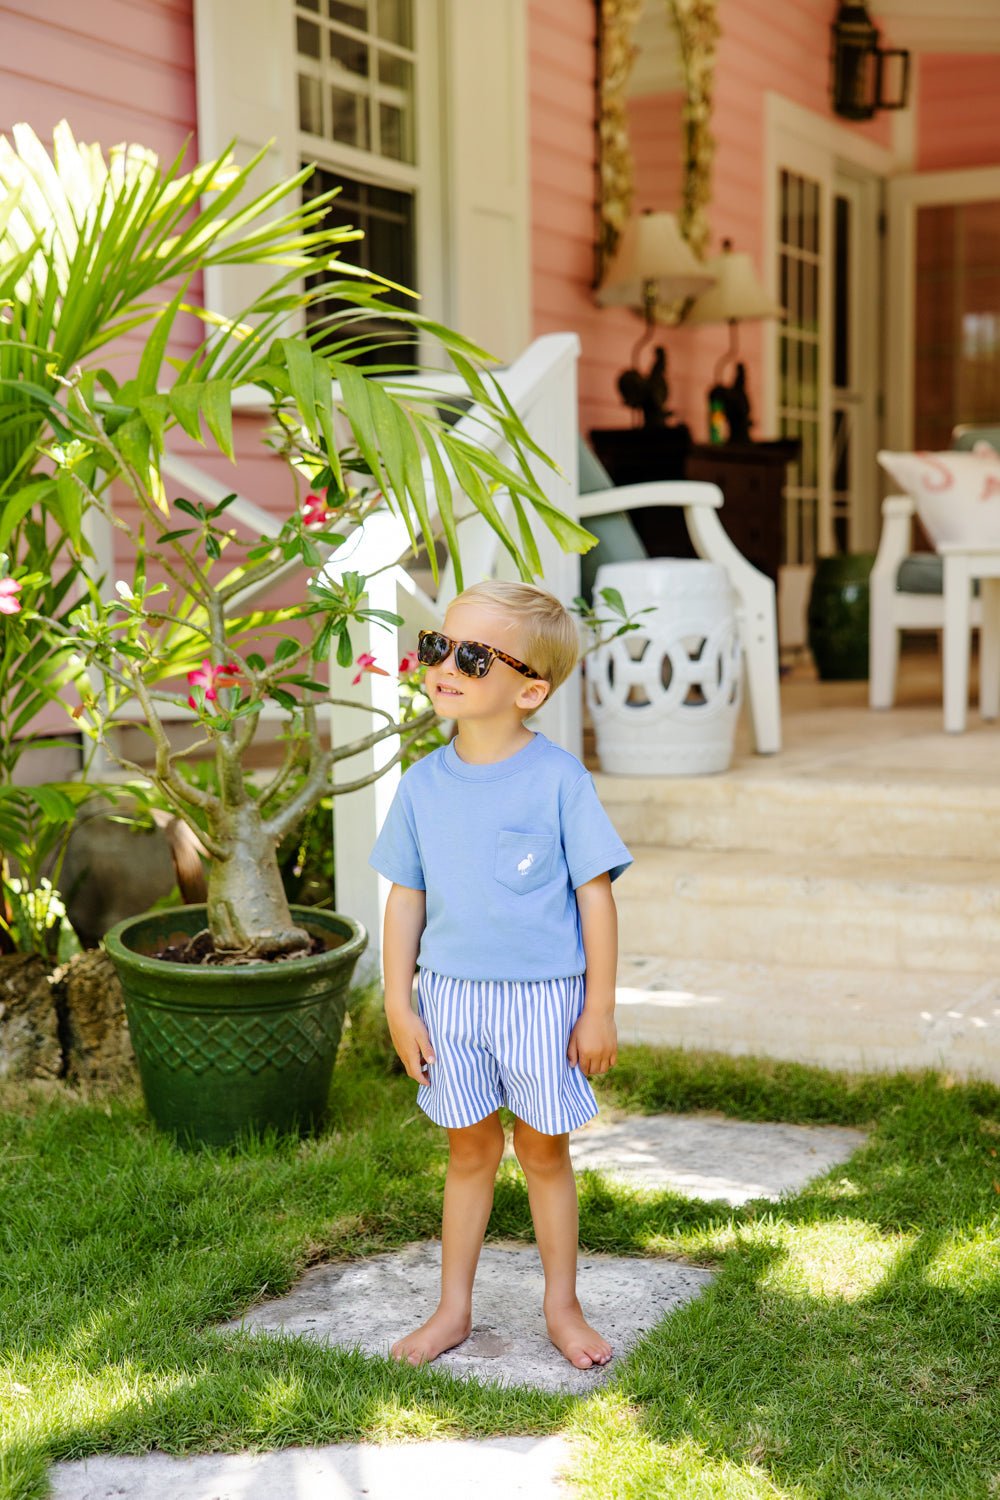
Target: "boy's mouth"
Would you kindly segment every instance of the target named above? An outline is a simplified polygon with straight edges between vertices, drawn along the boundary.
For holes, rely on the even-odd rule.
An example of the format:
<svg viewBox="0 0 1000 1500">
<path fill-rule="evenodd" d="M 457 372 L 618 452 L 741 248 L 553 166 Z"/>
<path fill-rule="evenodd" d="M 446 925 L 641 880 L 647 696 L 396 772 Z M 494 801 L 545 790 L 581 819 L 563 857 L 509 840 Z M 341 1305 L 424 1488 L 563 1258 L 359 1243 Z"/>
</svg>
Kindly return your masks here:
<svg viewBox="0 0 1000 1500">
<path fill-rule="evenodd" d="M 444 684 L 438 684 L 435 689 L 436 695 L 457 696 L 461 696 L 461 690 L 449 686 Z"/>
</svg>

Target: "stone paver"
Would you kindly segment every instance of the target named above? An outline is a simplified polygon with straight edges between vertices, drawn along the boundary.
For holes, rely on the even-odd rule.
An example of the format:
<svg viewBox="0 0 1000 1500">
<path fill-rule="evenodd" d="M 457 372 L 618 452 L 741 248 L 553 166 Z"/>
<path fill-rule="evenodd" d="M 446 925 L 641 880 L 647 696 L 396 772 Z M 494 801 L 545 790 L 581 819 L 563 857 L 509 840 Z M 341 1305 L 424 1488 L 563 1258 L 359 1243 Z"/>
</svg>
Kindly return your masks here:
<svg viewBox="0 0 1000 1500">
<path fill-rule="evenodd" d="M 282 1495 L 306 1500 L 468 1500 L 559 1500 L 567 1493 L 558 1476 L 570 1463 L 566 1439 L 550 1437 L 288 1449 L 267 1455 L 208 1455 L 179 1459 L 156 1453 L 134 1458 L 97 1458 L 53 1466 L 52 1500 L 255 1500 Z M 605 1369 L 577 1372 L 548 1344 L 541 1315 L 543 1280 L 536 1248 L 489 1246 L 483 1252 L 476 1284 L 475 1326 L 470 1339 L 438 1360 L 438 1366 L 456 1376 L 586 1395 L 610 1379 L 622 1354 L 663 1318 L 700 1294 L 713 1278 L 709 1270 L 662 1260 L 581 1255 L 579 1285 L 584 1307 L 611 1340 L 618 1357 Z M 861 1131 L 746 1123 L 702 1115 L 637 1117 L 599 1122 L 573 1137 L 576 1167 L 593 1167 L 637 1186 L 739 1204 L 753 1197 L 778 1198 L 845 1159 L 865 1140 Z M 382 1355 L 402 1332 L 416 1325 L 436 1305 L 441 1249 L 435 1242 L 353 1263 L 311 1269 L 287 1296 L 259 1305 L 225 1328 L 299 1336 Z"/>
<path fill-rule="evenodd" d="M 637 1187 L 675 1191 L 687 1196 L 725 1202 L 735 1207 L 754 1198 L 778 1199 L 844 1160 L 865 1143 L 866 1133 L 854 1129 L 747 1122 L 702 1115 L 660 1115 L 644 1117 L 633 1116 L 610 1122 L 600 1119 L 572 1137 L 571 1152 L 576 1168 L 593 1168 Z"/>
<path fill-rule="evenodd" d="M 266 1455 L 207 1455 L 179 1459 L 156 1453 L 141 1457 L 97 1458 L 57 1465 L 52 1473 L 51 1500 L 279 1500 L 446 1500 L 559 1500 L 568 1493 L 556 1476 L 569 1464 L 569 1450 L 564 1438 L 548 1437 L 451 1442 L 439 1441 L 381 1446 L 347 1444 L 310 1449 L 292 1448 Z"/>
<path fill-rule="evenodd" d="M 426 1318 L 437 1304 L 440 1276 L 440 1244 L 434 1242 L 348 1264 L 319 1267 L 307 1272 L 291 1293 L 248 1310 L 244 1318 L 223 1326 L 228 1330 L 293 1334 L 374 1354 L 387 1354 L 393 1341 Z M 484 1247 L 476 1279 L 473 1333 L 464 1344 L 440 1357 L 435 1366 L 456 1376 L 586 1395 L 609 1378 L 615 1366 L 579 1371 L 570 1366 L 548 1341 L 541 1312 L 544 1281 L 536 1248 L 488 1246 Z M 710 1271 L 668 1261 L 581 1255 L 578 1282 L 582 1302 L 591 1320 L 609 1339 L 619 1356 L 668 1314 L 699 1294 L 712 1278 Z"/>
</svg>

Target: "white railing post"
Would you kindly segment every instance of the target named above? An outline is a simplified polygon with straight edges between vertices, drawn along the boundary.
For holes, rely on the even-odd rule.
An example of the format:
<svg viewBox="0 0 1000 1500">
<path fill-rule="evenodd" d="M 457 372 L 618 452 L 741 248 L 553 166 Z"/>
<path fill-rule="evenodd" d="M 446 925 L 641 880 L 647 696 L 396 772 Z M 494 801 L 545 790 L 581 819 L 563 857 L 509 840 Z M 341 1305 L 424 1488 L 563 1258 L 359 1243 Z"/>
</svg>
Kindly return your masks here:
<svg viewBox="0 0 1000 1500">
<path fill-rule="evenodd" d="M 547 382 L 524 417 L 525 424 L 538 445 L 557 463 L 560 473 L 537 461 L 533 463 L 534 476 L 550 501 L 559 509 L 575 517 L 579 497 L 577 375 L 579 345 L 574 341 L 555 377 Z M 561 747 L 582 758 L 583 739 L 581 675 L 579 666 L 532 722 Z M 534 529 L 543 566 L 542 584 L 567 606 L 580 592 L 580 555 L 564 552 L 551 532 L 540 523 Z"/>
<path fill-rule="evenodd" d="M 375 972 L 380 960 L 382 924 L 389 884 L 368 865 L 368 858 L 398 785 L 400 773 L 397 765 L 356 791 L 333 796 L 333 825 L 336 908 L 364 923 L 370 937 L 362 969 Z M 341 745 L 362 737 L 386 721 L 375 710 L 381 710 L 398 720 L 400 708 L 398 665 L 401 656 L 398 628 L 377 623 L 354 628 L 351 633 L 356 656 L 369 652 L 389 676 L 363 672 L 356 686 L 351 680 L 361 668 L 343 669 L 330 657 L 331 697 L 351 700 L 358 708 L 330 704 L 329 713 L 331 744 Z M 344 786 L 385 766 L 397 752 L 399 742 L 390 737 L 371 749 L 337 763 L 333 785 Z M 397 587 L 394 568 L 369 578 L 368 599 L 371 607 L 397 612 Z"/>
</svg>

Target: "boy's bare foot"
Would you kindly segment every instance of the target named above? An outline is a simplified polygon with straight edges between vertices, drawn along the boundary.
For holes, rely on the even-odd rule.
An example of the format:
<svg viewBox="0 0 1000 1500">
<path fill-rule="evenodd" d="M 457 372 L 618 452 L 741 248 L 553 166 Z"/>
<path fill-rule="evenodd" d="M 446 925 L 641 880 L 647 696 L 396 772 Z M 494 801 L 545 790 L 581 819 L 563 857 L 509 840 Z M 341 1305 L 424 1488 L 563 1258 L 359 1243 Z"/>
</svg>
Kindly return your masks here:
<svg viewBox="0 0 1000 1500">
<path fill-rule="evenodd" d="M 546 1313 L 546 1324 L 551 1341 L 571 1364 L 581 1369 L 608 1363 L 613 1355 L 609 1342 L 586 1322 L 579 1304 L 570 1307 Z"/>
<path fill-rule="evenodd" d="M 398 1361 L 404 1361 L 416 1366 L 433 1361 L 442 1353 L 459 1344 L 469 1337 L 472 1327 L 471 1317 L 467 1314 L 455 1314 L 439 1308 L 424 1324 L 392 1345 L 391 1354 Z"/>
</svg>

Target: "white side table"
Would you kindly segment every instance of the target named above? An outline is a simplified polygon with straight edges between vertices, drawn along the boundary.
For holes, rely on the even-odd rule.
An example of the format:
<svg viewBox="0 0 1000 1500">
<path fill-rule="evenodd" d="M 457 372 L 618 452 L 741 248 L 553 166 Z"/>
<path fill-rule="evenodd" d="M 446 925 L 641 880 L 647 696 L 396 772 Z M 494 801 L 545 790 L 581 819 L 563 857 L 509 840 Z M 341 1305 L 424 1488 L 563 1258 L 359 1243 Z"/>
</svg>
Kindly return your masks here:
<svg viewBox="0 0 1000 1500">
<path fill-rule="evenodd" d="M 981 605 L 979 706 L 982 718 L 990 720 L 1000 717 L 1000 547 L 950 543 L 937 547 L 943 559 L 944 621 L 943 637 L 944 729 L 951 733 L 962 733 L 966 726 L 971 635 L 972 584 L 979 580 Z"/>
</svg>

